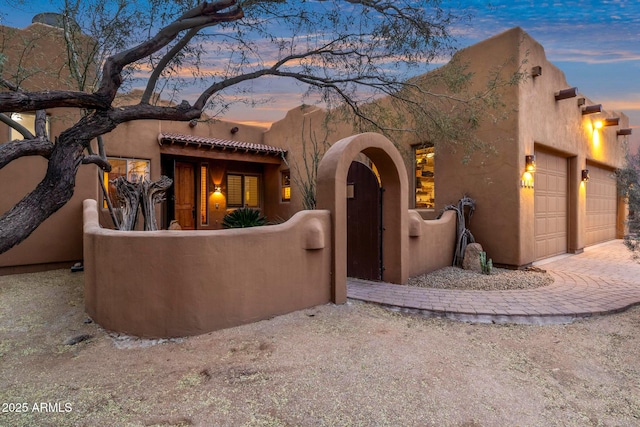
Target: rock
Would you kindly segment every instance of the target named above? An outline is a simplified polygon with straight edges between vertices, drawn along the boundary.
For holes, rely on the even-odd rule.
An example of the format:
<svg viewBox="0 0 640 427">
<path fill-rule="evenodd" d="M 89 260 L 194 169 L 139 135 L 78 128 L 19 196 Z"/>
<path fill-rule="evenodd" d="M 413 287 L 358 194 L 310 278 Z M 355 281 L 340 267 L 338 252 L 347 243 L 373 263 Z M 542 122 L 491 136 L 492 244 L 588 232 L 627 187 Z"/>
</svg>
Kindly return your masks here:
<svg viewBox="0 0 640 427">
<path fill-rule="evenodd" d="M 482 246 L 478 243 L 471 243 L 466 246 L 462 267 L 466 270 L 469 270 L 481 273 L 482 269 L 480 262 L 480 254 L 483 250 Z"/>
<path fill-rule="evenodd" d="M 84 335 L 80 335 L 70 338 L 63 343 L 66 345 L 72 346 L 81 342 L 89 340 L 93 338 L 95 336 L 87 334 L 82 334 Z"/>
</svg>

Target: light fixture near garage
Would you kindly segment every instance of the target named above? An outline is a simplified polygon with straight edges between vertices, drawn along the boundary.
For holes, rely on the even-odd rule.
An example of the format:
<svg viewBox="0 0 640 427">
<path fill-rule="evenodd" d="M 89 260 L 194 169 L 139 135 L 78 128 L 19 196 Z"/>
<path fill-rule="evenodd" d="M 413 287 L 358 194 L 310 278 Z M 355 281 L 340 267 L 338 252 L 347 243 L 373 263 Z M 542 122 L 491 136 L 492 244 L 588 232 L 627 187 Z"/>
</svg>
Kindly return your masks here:
<svg viewBox="0 0 640 427">
<path fill-rule="evenodd" d="M 536 164 L 535 162 L 536 160 L 535 155 L 526 155 L 525 158 L 525 171 L 528 172 L 535 172 L 536 168 Z"/>
<path fill-rule="evenodd" d="M 602 120 L 598 120 L 593 123 L 594 128 L 597 129 L 602 129 L 603 127 L 614 126 L 618 126 L 619 124 L 619 120 L 618 116 L 613 118 L 606 118 Z"/>
<path fill-rule="evenodd" d="M 624 136 L 631 135 L 632 133 L 632 129 L 630 128 L 625 128 L 623 129 L 619 129 L 617 132 L 617 136 Z"/>
<path fill-rule="evenodd" d="M 582 182 L 586 182 L 589 181 L 589 171 L 588 169 L 585 169 L 581 170 L 581 178 Z"/>
<path fill-rule="evenodd" d="M 534 188 L 534 179 L 533 174 L 536 169 L 535 159 L 535 155 L 525 155 L 525 171 L 522 176 L 520 184 L 522 188 Z"/>
</svg>

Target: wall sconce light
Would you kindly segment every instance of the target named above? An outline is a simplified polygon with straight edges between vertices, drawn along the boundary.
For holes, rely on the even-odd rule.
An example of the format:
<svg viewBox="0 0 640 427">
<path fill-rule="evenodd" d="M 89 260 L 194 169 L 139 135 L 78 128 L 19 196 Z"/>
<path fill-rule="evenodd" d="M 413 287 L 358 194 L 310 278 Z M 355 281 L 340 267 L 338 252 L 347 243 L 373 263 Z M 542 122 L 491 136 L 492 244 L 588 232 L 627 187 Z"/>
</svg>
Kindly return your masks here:
<svg viewBox="0 0 640 427">
<path fill-rule="evenodd" d="M 540 66 L 533 66 L 531 70 L 531 76 L 534 78 L 542 75 L 542 67 Z"/>
<path fill-rule="evenodd" d="M 215 185 L 214 188 L 214 194 L 221 194 L 221 186 L 219 185 Z"/>
<path fill-rule="evenodd" d="M 584 105 L 585 105 L 586 101 L 585 98 L 582 97 L 577 99 L 577 103 L 578 107 L 580 107 Z"/>
<path fill-rule="evenodd" d="M 620 129 L 617 131 L 617 135 L 620 136 L 631 135 L 632 133 L 632 129 L 630 128 L 623 128 L 625 129 Z"/>
<path fill-rule="evenodd" d="M 593 105 L 584 107 L 582 110 L 582 114 L 585 115 L 589 114 L 598 113 L 602 112 L 602 105 L 600 104 L 596 104 L 598 105 Z"/>
<path fill-rule="evenodd" d="M 604 119 L 603 124 L 603 126 L 618 126 L 619 124 L 619 118 L 617 117 L 613 118 L 608 118 Z"/>
<path fill-rule="evenodd" d="M 585 169 L 581 170 L 581 178 L 582 182 L 585 182 L 589 181 L 589 173 L 588 169 Z"/>
<path fill-rule="evenodd" d="M 194 120 L 189 121 L 189 127 L 193 128 L 194 127 L 198 124 L 198 121 L 196 119 L 192 119 Z"/>
<path fill-rule="evenodd" d="M 535 172 L 536 168 L 535 159 L 535 155 L 526 155 L 525 158 L 525 171 L 528 172 Z"/>
<path fill-rule="evenodd" d="M 534 188 L 534 180 L 533 173 L 531 172 L 525 172 L 522 176 L 521 181 L 520 183 L 522 188 Z"/>
<path fill-rule="evenodd" d="M 231 128 L 230 132 L 233 134 L 237 133 L 239 130 L 239 129 L 236 125 L 236 127 Z"/>
<path fill-rule="evenodd" d="M 555 100 L 557 101 L 561 100 L 575 97 L 578 95 L 578 91 L 577 87 L 573 87 L 571 88 L 562 90 L 556 93 L 555 94 Z"/>
</svg>

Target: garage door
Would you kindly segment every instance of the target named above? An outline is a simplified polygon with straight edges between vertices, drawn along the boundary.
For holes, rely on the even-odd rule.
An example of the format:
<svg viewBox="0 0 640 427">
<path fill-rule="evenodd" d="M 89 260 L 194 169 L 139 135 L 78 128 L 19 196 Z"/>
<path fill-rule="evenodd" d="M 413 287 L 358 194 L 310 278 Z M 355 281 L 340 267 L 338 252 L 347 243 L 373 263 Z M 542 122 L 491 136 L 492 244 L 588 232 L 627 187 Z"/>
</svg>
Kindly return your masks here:
<svg viewBox="0 0 640 427">
<path fill-rule="evenodd" d="M 535 256 L 537 260 L 567 253 L 567 195 L 568 191 L 567 180 L 567 159 L 542 151 L 536 150 L 535 195 Z"/>
<path fill-rule="evenodd" d="M 588 165 L 590 179 L 586 184 L 586 233 L 585 244 L 588 246 L 617 238 L 616 237 L 617 209 L 617 193 L 616 180 L 613 174 L 613 171 L 592 165 Z"/>
</svg>

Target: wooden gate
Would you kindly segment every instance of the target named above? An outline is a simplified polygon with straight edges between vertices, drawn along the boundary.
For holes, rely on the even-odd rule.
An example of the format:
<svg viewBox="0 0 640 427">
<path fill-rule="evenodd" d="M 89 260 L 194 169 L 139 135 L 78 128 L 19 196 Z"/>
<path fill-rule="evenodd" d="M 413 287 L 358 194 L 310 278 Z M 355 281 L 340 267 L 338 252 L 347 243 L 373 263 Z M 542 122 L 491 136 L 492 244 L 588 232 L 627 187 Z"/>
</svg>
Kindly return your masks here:
<svg viewBox="0 0 640 427">
<path fill-rule="evenodd" d="M 383 280 L 382 249 L 382 192 L 377 177 L 369 167 L 359 162 L 352 162 L 347 177 L 348 192 L 347 201 L 347 276 L 371 280 Z"/>
</svg>

